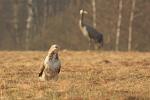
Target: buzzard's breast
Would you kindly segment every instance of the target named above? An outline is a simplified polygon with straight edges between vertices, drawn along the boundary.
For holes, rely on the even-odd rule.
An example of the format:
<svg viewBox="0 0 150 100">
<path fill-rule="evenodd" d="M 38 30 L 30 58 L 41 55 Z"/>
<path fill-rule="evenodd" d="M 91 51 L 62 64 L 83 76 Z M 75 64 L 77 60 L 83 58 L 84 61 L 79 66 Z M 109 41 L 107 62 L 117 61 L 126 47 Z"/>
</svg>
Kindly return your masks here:
<svg viewBox="0 0 150 100">
<path fill-rule="evenodd" d="M 56 61 L 52 61 L 51 64 L 53 66 L 51 66 L 54 71 L 55 69 L 55 71 L 59 69 L 60 69 L 61 64 L 60 60 L 54 60 Z"/>
<path fill-rule="evenodd" d="M 44 62 L 44 64 L 45 64 L 47 68 L 45 69 L 49 68 L 54 71 L 56 71 L 60 69 L 61 65 L 61 63 L 59 59 L 56 59 L 54 58 L 50 60 L 48 56 L 47 56 Z"/>
</svg>

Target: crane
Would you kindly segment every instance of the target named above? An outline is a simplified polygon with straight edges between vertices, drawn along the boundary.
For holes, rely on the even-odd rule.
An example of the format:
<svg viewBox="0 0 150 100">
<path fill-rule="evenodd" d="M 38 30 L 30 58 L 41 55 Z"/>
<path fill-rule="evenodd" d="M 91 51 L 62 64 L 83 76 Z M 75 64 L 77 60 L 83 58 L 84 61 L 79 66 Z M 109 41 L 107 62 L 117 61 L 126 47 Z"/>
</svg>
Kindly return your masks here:
<svg viewBox="0 0 150 100">
<path fill-rule="evenodd" d="M 103 34 L 99 32 L 94 28 L 89 25 L 85 24 L 83 20 L 84 20 L 84 14 L 88 14 L 88 12 L 82 9 L 80 10 L 80 14 L 79 27 L 84 36 L 89 40 L 89 48 L 91 45 L 92 41 L 94 41 L 94 44 L 95 48 L 101 48 L 103 45 Z"/>
</svg>

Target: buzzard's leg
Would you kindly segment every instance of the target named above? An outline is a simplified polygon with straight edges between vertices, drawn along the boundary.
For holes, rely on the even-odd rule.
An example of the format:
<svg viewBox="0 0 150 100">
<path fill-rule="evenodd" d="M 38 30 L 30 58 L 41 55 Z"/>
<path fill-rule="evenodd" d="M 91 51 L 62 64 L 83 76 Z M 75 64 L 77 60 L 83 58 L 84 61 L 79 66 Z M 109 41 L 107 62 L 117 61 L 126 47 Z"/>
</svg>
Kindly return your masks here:
<svg viewBox="0 0 150 100">
<path fill-rule="evenodd" d="M 57 75 L 52 79 L 55 81 L 59 80 L 58 79 L 58 75 Z"/>
</svg>

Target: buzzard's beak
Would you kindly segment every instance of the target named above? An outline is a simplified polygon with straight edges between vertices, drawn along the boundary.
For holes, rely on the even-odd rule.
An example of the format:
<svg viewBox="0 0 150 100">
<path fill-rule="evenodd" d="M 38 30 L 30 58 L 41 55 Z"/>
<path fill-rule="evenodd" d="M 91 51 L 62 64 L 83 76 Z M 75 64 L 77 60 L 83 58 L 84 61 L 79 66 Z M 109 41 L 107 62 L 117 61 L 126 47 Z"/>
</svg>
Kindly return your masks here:
<svg viewBox="0 0 150 100">
<path fill-rule="evenodd" d="M 57 45 L 52 45 L 49 50 L 48 54 L 54 53 L 58 53 L 59 49 L 59 46 Z"/>
<path fill-rule="evenodd" d="M 54 51 L 56 53 L 58 53 L 59 49 L 60 48 L 55 48 Z"/>
</svg>

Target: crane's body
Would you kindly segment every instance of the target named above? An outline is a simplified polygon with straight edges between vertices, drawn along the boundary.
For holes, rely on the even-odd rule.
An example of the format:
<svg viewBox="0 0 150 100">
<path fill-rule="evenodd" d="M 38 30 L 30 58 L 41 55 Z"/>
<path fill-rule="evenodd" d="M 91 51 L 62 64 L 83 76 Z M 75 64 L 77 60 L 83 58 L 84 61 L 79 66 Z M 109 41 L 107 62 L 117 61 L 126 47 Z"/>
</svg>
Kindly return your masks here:
<svg viewBox="0 0 150 100">
<path fill-rule="evenodd" d="M 87 12 L 83 10 L 80 10 L 80 13 L 81 17 L 80 15 L 79 26 L 81 31 L 86 38 L 88 38 L 89 42 L 90 45 L 92 40 L 99 45 L 98 46 L 98 47 L 102 47 L 103 45 L 103 34 L 98 32 L 96 29 L 88 25 L 83 22 L 84 16 L 84 14 L 87 14 Z"/>
</svg>

